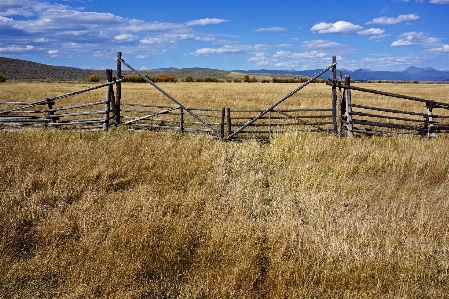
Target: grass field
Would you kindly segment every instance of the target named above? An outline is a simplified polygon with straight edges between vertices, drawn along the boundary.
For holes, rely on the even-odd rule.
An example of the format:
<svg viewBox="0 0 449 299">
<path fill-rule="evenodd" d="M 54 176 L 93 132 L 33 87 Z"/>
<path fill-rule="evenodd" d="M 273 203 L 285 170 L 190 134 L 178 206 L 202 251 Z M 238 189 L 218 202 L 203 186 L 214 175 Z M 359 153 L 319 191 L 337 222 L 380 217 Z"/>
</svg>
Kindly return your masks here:
<svg viewBox="0 0 449 299">
<path fill-rule="evenodd" d="M 133 133 L 120 129 L 103 132 L 83 133 L 51 130 L 0 131 L 0 298 L 449 298 L 449 139 L 443 136 L 433 139 L 412 137 L 339 138 L 331 135 L 314 133 L 296 133 L 279 136 L 266 145 L 252 140 L 226 143 L 201 136 L 147 132 Z M 163 85 L 168 92 L 188 105 L 204 107 L 266 107 L 296 87 L 290 84 L 235 84 L 178 83 Z M 9 83 L 0 85 L 1 101 L 32 101 L 82 88 L 79 84 L 36 84 Z M 362 86 L 447 102 L 449 85 L 399 84 L 366 84 Z M 293 106 L 313 104 L 328 107 L 330 100 L 330 87 L 313 83 L 284 104 Z M 123 99 L 132 98 L 133 102 L 159 98 L 157 94 L 150 94 L 146 84 L 124 84 Z M 104 98 L 104 91 L 96 91 L 88 96 Z"/>
</svg>

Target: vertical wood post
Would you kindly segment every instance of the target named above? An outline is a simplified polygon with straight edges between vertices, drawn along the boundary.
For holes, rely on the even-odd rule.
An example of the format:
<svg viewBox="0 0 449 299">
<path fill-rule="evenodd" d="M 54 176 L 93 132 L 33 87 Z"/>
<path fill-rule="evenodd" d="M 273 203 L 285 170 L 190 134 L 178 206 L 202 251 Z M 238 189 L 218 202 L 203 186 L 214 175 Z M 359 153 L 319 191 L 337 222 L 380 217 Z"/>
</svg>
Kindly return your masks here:
<svg viewBox="0 0 449 299">
<path fill-rule="evenodd" d="M 46 122 L 46 126 L 49 121 L 51 121 L 52 123 L 56 123 L 56 118 L 52 117 L 50 117 L 54 115 L 54 111 L 52 111 L 54 103 L 55 102 L 51 99 L 47 99 L 47 103 L 48 109 L 49 110 L 47 114 L 48 121 Z"/>
<path fill-rule="evenodd" d="M 332 89 L 332 130 L 334 134 L 337 134 L 337 114 L 336 107 L 337 99 L 336 84 L 335 82 L 337 78 L 336 68 L 336 64 L 332 68 L 332 78 L 333 82 Z M 332 56 L 332 64 L 336 63 L 336 56 Z"/>
<path fill-rule="evenodd" d="M 184 131 L 184 110 L 181 106 L 180 109 L 180 130 L 182 134 Z"/>
<path fill-rule="evenodd" d="M 433 116 L 432 112 L 433 108 L 433 101 L 427 101 L 426 104 L 427 113 L 428 129 L 428 133 L 430 137 L 436 137 L 435 130 L 434 132 Z"/>
<path fill-rule="evenodd" d="M 121 99 L 121 82 L 117 82 L 116 85 L 116 96 L 114 114 L 115 118 L 114 123 L 116 126 L 120 125 L 120 121 L 121 117 L 120 113 Z M 121 52 L 117 52 L 117 79 L 120 80 L 122 76 L 121 71 L 121 64 L 122 54 Z"/>
<path fill-rule="evenodd" d="M 342 136 L 343 123 L 345 119 L 344 117 L 346 110 L 346 105 L 343 93 L 341 88 L 342 84 L 342 72 L 340 71 L 339 70 L 338 81 L 337 103 L 337 126 L 338 136 Z"/>
<path fill-rule="evenodd" d="M 346 104 L 346 108 L 347 118 L 346 116 L 347 123 L 348 137 L 352 138 L 353 137 L 353 133 L 352 114 L 352 110 L 351 95 L 351 91 L 349 88 L 345 88 L 344 93 L 345 100 Z M 345 86 L 350 86 L 350 76 L 346 74 L 345 79 Z"/>
<path fill-rule="evenodd" d="M 104 131 L 107 131 L 109 126 L 110 112 L 111 102 L 113 91 L 113 85 L 108 85 L 110 86 L 107 86 L 106 96 L 105 107 L 105 112 L 103 128 Z M 112 69 L 107 69 L 106 72 L 107 82 L 112 82 Z"/>
<path fill-rule="evenodd" d="M 226 110 L 224 106 L 221 111 L 220 129 L 220 138 L 223 139 L 224 139 L 225 131 L 225 118 Z"/>
<path fill-rule="evenodd" d="M 231 112 L 230 108 L 226 108 L 227 122 L 228 136 L 232 134 L 232 130 L 231 117 Z"/>
<path fill-rule="evenodd" d="M 272 111 L 270 109 L 269 116 L 269 140 L 273 139 L 272 138 L 272 126 L 271 128 L 272 122 L 272 118 L 271 120 L 272 115 Z"/>
</svg>

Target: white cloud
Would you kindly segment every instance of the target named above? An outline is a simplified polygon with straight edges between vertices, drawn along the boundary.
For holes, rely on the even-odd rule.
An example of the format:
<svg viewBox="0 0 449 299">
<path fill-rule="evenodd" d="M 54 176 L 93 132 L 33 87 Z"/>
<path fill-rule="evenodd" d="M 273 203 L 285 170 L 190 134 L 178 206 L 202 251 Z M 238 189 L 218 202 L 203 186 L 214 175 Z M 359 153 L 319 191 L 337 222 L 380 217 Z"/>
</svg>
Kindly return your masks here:
<svg viewBox="0 0 449 299">
<path fill-rule="evenodd" d="M 0 48 L 0 53 L 10 54 L 14 54 L 25 53 L 30 52 L 35 49 L 35 47 L 30 45 L 22 46 L 11 45 L 11 46 Z"/>
<path fill-rule="evenodd" d="M 316 24 L 309 30 L 314 31 L 315 31 L 321 34 L 333 33 L 350 34 L 356 33 L 364 29 L 362 26 L 352 24 L 352 23 L 344 21 L 338 21 L 334 23 L 329 23 L 321 22 L 317 24 Z"/>
<path fill-rule="evenodd" d="M 309 58 L 307 59 L 321 58 L 326 57 L 327 54 L 323 52 L 316 51 L 312 51 L 308 52 L 298 53 L 287 51 L 278 51 L 273 56 L 273 57 L 277 57 L 300 58 Z"/>
<path fill-rule="evenodd" d="M 357 33 L 361 35 L 380 35 L 384 33 L 386 31 L 378 28 L 369 28 L 371 29 L 367 29 L 357 32 Z"/>
<path fill-rule="evenodd" d="M 376 18 L 371 21 L 366 23 L 367 24 L 375 24 L 390 25 L 397 24 L 403 22 L 412 21 L 416 20 L 420 18 L 418 15 L 412 14 L 408 14 L 406 15 L 398 15 L 400 16 L 394 18 L 392 17 L 384 17 Z"/>
<path fill-rule="evenodd" d="M 189 26 L 199 26 L 212 25 L 219 24 L 225 22 L 227 22 L 228 21 L 224 19 L 212 18 L 205 18 L 203 19 L 193 20 L 185 23 Z"/>
<path fill-rule="evenodd" d="M 321 51 L 293 52 L 292 51 L 282 51 L 278 51 L 271 56 L 264 52 L 259 52 L 254 54 L 253 57 L 249 58 L 248 61 L 249 62 L 255 63 L 256 66 L 270 66 L 287 68 L 294 68 L 299 66 L 303 69 L 315 69 L 319 67 L 323 66 L 331 62 L 331 56 Z"/>
<path fill-rule="evenodd" d="M 449 44 L 446 44 L 441 47 L 433 48 L 429 50 L 430 52 L 440 54 L 449 54 Z"/>
<path fill-rule="evenodd" d="M 399 35 L 398 37 L 399 39 L 395 41 L 390 45 L 394 47 L 399 46 L 409 46 L 420 45 L 424 46 L 426 45 L 438 43 L 440 39 L 432 37 L 431 38 L 428 34 L 421 32 L 409 32 Z"/>
<path fill-rule="evenodd" d="M 253 31 L 258 32 L 277 32 L 286 31 L 287 29 L 283 27 L 270 27 L 266 28 L 259 28 Z"/>
<path fill-rule="evenodd" d="M 446 4 L 449 4 L 449 0 L 430 0 L 429 3 L 434 4 L 444 4 L 442 5 Z"/>
<path fill-rule="evenodd" d="M 304 46 L 308 48 L 321 49 L 332 49 L 345 47 L 345 45 L 335 42 L 328 41 L 324 40 L 313 40 L 309 41 L 305 41 L 303 44 Z"/>
<path fill-rule="evenodd" d="M 334 23 L 328 23 L 322 22 L 314 25 L 310 30 L 316 32 L 320 34 L 328 34 L 332 33 L 341 34 L 351 34 L 370 35 L 374 35 L 383 34 L 384 30 L 378 28 L 374 28 L 366 29 L 362 26 L 353 24 L 349 22 L 343 21 L 338 21 Z"/>
<path fill-rule="evenodd" d="M 2 0 L 0 6 L 0 16 L 21 16 L 30 17 L 35 15 L 41 12 L 49 10 L 62 10 L 67 9 L 67 6 L 60 4 L 53 4 L 36 0 Z"/>
<path fill-rule="evenodd" d="M 136 36 L 135 36 L 131 34 L 120 34 L 122 35 L 118 35 L 114 37 L 115 40 L 120 41 L 131 41 L 136 40 Z"/>
<path fill-rule="evenodd" d="M 107 56 L 119 49 L 130 54 L 139 54 L 142 50 L 146 53 L 158 53 L 169 50 L 180 41 L 189 40 L 207 42 L 215 42 L 217 37 L 212 34 L 202 35 L 195 33 L 191 26 L 199 25 L 218 24 L 227 21 L 222 19 L 212 18 L 201 19 L 185 23 L 164 23 L 125 18 L 109 13 L 87 12 L 76 10 L 60 5 L 53 5 L 37 0 L 0 0 L 0 30 L 1 34 L 0 47 L 3 53 L 25 49 L 26 45 L 36 46 L 33 51 L 48 55 L 48 51 L 60 49 L 59 55 L 70 53 L 74 51 L 85 52 L 93 52 L 95 57 L 101 56 L 101 50 Z M 15 19 L 14 15 L 28 15 L 26 19 Z M 2 13 L 11 14 L 11 17 L 3 17 Z M 23 9 L 17 12 L 10 9 Z M 104 50 L 109 49 L 109 54 Z"/>
<path fill-rule="evenodd" d="M 227 45 L 220 48 L 200 48 L 190 54 L 195 55 L 203 55 L 220 54 L 218 55 L 227 54 L 234 54 L 241 53 L 247 51 L 243 48 L 234 46 Z"/>
<path fill-rule="evenodd" d="M 47 53 L 48 55 L 55 56 L 59 54 L 59 50 L 49 50 Z"/>
<path fill-rule="evenodd" d="M 390 36 L 389 34 L 382 34 L 378 35 L 374 35 L 369 38 L 369 40 L 376 42 L 380 42 L 384 40 L 384 38 Z"/>
</svg>

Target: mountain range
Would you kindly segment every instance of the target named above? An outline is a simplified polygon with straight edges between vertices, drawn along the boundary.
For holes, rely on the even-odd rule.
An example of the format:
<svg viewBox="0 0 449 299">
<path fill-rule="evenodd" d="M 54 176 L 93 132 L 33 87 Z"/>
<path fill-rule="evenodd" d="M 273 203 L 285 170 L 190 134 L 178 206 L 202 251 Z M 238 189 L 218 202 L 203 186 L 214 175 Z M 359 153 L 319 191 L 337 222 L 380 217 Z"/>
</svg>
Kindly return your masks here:
<svg viewBox="0 0 449 299">
<path fill-rule="evenodd" d="M 392 81 L 416 81 L 449 82 L 449 71 L 440 71 L 430 67 L 424 68 L 420 68 L 413 66 L 411 66 L 402 71 L 374 71 L 367 69 L 358 69 L 354 71 L 344 70 L 337 70 L 342 72 L 342 76 L 349 75 L 353 80 L 360 81 L 385 80 Z M 246 71 L 238 70 L 238 72 L 249 74 L 260 74 L 281 75 L 289 74 L 297 76 L 301 76 L 312 77 L 321 71 L 320 69 L 299 71 L 291 70 L 269 70 L 263 69 L 261 70 L 250 70 Z M 332 73 L 330 70 L 320 77 L 323 78 L 332 78 Z"/>
<path fill-rule="evenodd" d="M 15 80 L 26 80 L 65 81 L 69 80 L 74 81 L 84 81 L 91 73 L 97 73 L 103 81 L 105 78 L 105 70 L 87 70 L 70 67 L 48 65 L 29 61 L 0 57 L 0 73 L 8 79 Z M 341 70 L 342 76 L 349 75 L 353 80 L 360 81 L 386 80 L 387 81 L 416 81 L 449 82 L 449 71 L 440 71 L 433 68 L 420 68 L 411 66 L 403 71 L 374 71 L 367 69 L 360 69 L 353 71 L 345 70 Z M 195 78 L 202 78 L 208 76 L 220 79 L 227 76 L 232 72 L 253 75 L 265 75 L 269 77 L 282 77 L 301 76 L 312 77 L 321 71 L 321 69 L 300 71 L 290 70 L 269 70 L 265 69 L 255 70 L 234 70 L 234 71 L 203 68 L 186 68 L 180 69 L 171 67 L 152 70 L 142 70 L 141 72 L 155 77 L 163 71 L 165 75 L 174 76 L 181 79 L 189 75 Z M 333 77 L 330 70 L 320 77 L 326 79 Z M 124 75 L 130 75 L 130 71 L 124 70 Z"/>
</svg>

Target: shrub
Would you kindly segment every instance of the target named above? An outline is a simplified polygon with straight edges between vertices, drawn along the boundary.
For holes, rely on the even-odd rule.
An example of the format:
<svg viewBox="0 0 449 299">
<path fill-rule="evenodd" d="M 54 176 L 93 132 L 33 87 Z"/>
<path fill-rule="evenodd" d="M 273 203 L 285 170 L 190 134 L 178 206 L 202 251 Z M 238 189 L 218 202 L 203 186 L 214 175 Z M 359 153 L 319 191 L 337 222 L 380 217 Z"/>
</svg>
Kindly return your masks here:
<svg viewBox="0 0 449 299">
<path fill-rule="evenodd" d="M 100 80 L 99 76 L 97 75 L 99 74 L 91 74 L 91 75 L 87 77 L 87 81 L 89 82 L 96 83 L 94 82 L 99 82 Z"/>
<path fill-rule="evenodd" d="M 186 82 L 194 82 L 194 78 L 193 77 L 189 75 L 190 76 L 186 76 L 184 80 Z"/>
<path fill-rule="evenodd" d="M 217 79 L 213 77 L 207 76 L 204 78 L 204 82 L 213 82 L 218 83 L 218 79 Z"/>
<path fill-rule="evenodd" d="M 6 80 L 6 77 L 1 74 L 0 75 L 0 83 L 6 82 L 7 78 Z"/>
</svg>

